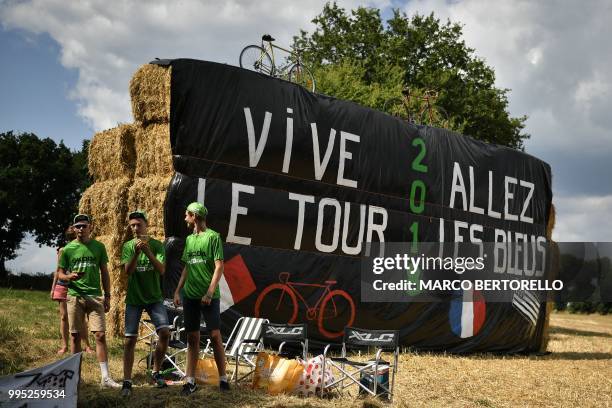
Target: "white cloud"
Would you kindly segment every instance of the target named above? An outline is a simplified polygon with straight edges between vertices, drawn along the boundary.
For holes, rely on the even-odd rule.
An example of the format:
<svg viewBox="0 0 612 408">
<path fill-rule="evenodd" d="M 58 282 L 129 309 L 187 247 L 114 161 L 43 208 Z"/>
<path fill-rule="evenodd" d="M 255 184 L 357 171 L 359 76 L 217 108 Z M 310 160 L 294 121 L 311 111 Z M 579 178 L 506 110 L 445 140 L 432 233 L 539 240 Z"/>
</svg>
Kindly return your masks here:
<svg viewBox="0 0 612 408">
<path fill-rule="evenodd" d="M 555 199 L 556 215 L 556 225 L 553 234 L 553 240 L 561 242 L 584 242 L 582 241 L 607 242 L 612 241 L 612 195 L 605 196 L 560 196 Z"/>
<path fill-rule="evenodd" d="M 57 263 L 57 256 L 56 249 L 47 246 L 39 247 L 34 241 L 33 236 L 29 235 L 22 242 L 16 259 L 6 262 L 6 268 L 15 274 L 23 273 L 30 274 L 42 273 L 51 275 L 55 271 Z"/>
<path fill-rule="evenodd" d="M 432 11 L 439 17 L 464 24 L 463 32 L 466 43 L 495 70 L 498 86 L 512 89 L 510 96 L 510 108 L 513 115 L 530 115 L 526 128 L 534 137 L 526 144 L 529 150 L 539 155 L 556 150 L 578 149 L 581 154 L 595 153 L 605 149 L 612 154 L 612 116 L 609 110 L 612 105 L 612 78 L 609 74 L 612 70 L 612 24 L 612 3 L 607 0 L 597 0 L 586 2 L 566 2 L 515 0 L 467 0 L 448 3 L 440 0 L 416 0 L 408 3 L 406 12 L 427 14 Z"/>
<path fill-rule="evenodd" d="M 76 88 L 69 94 L 79 102 L 79 114 L 97 131 L 115 126 L 120 122 L 132 122 L 128 91 L 129 79 L 139 66 L 156 58 L 175 58 L 182 57 L 208 60 L 236 65 L 240 50 L 247 44 L 259 42 L 262 33 L 271 33 L 281 44 L 289 45 L 292 38 L 301 29 L 313 29 L 310 21 L 321 12 L 326 0 L 305 0 L 298 3 L 277 0 L 249 1 L 245 0 L 215 1 L 184 0 L 179 2 L 157 1 L 129 1 L 113 2 L 98 0 L 83 2 L 68 2 L 61 0 L 31 0 L 27 1 L 9 1 L 0 6 L 0 20 L 6 29 L 20 28 L 36 33 L 47 33 L 61 45 L 61 64 L 68 68 L 76 68 L 79 74 Z M 339 2 L 340 6 L 350 10 L 360 5 L 382 8 L 390 4 L 390 0 L 374 0 L 366 1 L 348 0 Z"/>
</svg>

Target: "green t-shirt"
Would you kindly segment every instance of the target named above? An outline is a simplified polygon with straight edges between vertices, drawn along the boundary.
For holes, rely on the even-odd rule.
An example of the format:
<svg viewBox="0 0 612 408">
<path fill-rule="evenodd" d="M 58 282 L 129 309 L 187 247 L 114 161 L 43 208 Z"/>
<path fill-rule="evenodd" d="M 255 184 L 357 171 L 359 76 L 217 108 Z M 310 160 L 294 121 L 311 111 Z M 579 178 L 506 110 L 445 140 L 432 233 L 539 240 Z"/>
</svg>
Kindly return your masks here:
<svg viewBox="0 0 612 408">
<path fill-rule="evenodd" d="M 181 260 L 186 265 L 187 271 L 187 277 L 183 289 L 184 296 L 189 299 L 201 299 L 207 292 L 214 273 L 215 265 L 215 260 L 223 260 L 223 244 L 219 234 L 211 229 L 206 229 L 203 233 L 189 235 L 186 240 L 185 246 Z M 214 293 L 213 299 L 221 298 L 218 284 Z"/>
<path fill-rule="evenodd" d="M 64 269 L 66 273 L 83 273 L 82 277 L 74 281 L 70 281 L 68 288 L 68 294 L 74 296 L 102 296 L 100 284 L 100 266 L 108 263 L 108 258 L 105 246 L 100 242 L 92 239 L 85 243 L 75 240 L 67 244 L 63 249 L 58 264 L 60 268 Z"/>
<path fill-rule="evenodd" d="M 128 287 L 125 303 L 131 305 L 144 305 L 159 302 L 163 300 L 160 283 L 160 275 L 144 252 L 139 253 L 135 269 L 128 279 Z M 129 263 L 135 255 L 135 247 L 137 239 L 135 238 L 123 244 L 121 259 L 121 264 L 124 265 Z M 160 241 L 150 238 L 148 243 L 151 250 L 154 255 L 159 261 L 163 263 L 165 258 L 164 246 Z"/>
</svg>

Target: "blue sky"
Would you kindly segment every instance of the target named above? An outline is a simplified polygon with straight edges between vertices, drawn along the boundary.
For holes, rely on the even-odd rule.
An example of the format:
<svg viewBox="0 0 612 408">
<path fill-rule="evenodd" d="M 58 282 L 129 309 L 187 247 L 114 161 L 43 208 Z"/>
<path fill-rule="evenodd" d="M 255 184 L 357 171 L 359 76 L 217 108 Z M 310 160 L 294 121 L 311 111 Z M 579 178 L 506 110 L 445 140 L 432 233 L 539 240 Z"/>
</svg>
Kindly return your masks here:
<svg viewBox="0 0 612 408">
<path fill-rule="evenodd" d="M 70 93 L 77 81 L 78 73 L 76 69 L 68 69 L 62 66 L 59 59 L 60 45 L 47 34 L 33 34 L 24 30 L 0 30 L 0 51 L 3 57 L 3 62 L 0 66 L 0 88 L 7 97 L 0 98 L 0 133 L 10 130 L 36 133 L 40 137 L 49 137 L 57 141 L 63 140 L 66 145 L 74 149 L 80 148 L 83 139 L 92 137 L 92 128 L 78 115 L 77 100 L 70 98 Z"/>
<path fill-rule="evenodd" d="M 132 121 L 128 90 L 129 78 L 139 66 L 155 58 L 187 57 L 236 64 L 238 52 L 245 44 L 257 41 L 262 32 L 269 32 L 286 45 L 299 28 L 312 29 L 310 20 L 320 12 L 325 0 L 307 0 L 297 3 L 275 0 L 221 2 L 186 0 L 179 3 L 159 1 L 113 1 L 67 2 L 59 0 L 0 0 L 0 88 L 4 97 L 0 99 L 0 131 L 13 130 L 33 132 L 39 136 L 62 140 L 73 149 L 80 148 L 83 139 L 92 137 L 95 132 Z M 435 12 L 436 16 L 462 23 L 466 43 L 496 71 L 498 87 L 509 88 L 510 113 L 514 116 L 529 115 L 526 131 L 533 137 L 526 144 L 527 152 L 548 162 L 553 170 L 553 189 L 557 215 L 556 239 L 562 241 L 612 241 L 612 159 L 612 46 L 609 40 L 612 36 L 612 3 L 605 0 L 584 2 L 453 0 L 418 0 L 408 1 L 373 0 L 368 2 L 339 1 L 340 6 L 350 9 L 359 5 L 379 7 L 389 17 L 391 6 L 400 8 L 408 14 Z M 13 270 L 28 272 L 53 270 L 54 250 L 37 246 L 26 239 L 19 258 L 7 264 Z"/>
</svg>

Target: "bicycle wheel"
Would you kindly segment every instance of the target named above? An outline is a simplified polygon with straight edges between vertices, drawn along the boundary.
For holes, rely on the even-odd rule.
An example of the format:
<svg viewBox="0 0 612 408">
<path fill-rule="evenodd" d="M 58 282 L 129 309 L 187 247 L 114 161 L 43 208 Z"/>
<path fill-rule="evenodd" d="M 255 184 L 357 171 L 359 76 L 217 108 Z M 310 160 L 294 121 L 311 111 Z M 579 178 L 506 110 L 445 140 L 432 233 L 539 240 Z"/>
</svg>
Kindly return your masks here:
<svg viewBox="0 0 612 408">
<path fill-rule="evenodd" d="M 288 80 L 301 86 L 311 91 L 311 92 L 315 92 L 315 88 L 316 86 L 314 77 L 308 68 L 302 64 L 298 62 L 291 67 L 288 74 Z"/>
<path fill-rule="evenodd" d="M 407 121 L 410 121 L 409 111 L 402 98 L 392 98 L 387 100 L 386 100 L 383 106 L 383 111 L 391 115 Z"/>
<path fill-rule="evenodd" d="M 255 304 L 255 317 L 265 317 L 274 322 L 281 323 L 293 323 L 297 319 L 298 307 L 297 299 L 291 288 L 284 284 L 276 283 L 265 288 L 258 297 Z"/>
<path fill-rule="evenodd" d="M 327 294 L 321 303 L 318 319 L 318 328 L 320 333 L 327 338 L 336 338 L 344 335 L 344 328 L 352 325 L 355 317 L 355 306 L 353 301 L 349 294 L 342 290 L 333 290 Z"/>
<path fill-rule="evenodd" d="M 437 106 L 433 106 L 429 108 L 431 109 L 426 109 L 422 112 L 420 120 L 420 124 L 427 125 L 432 127 L 443 128 L 448 128 L 448 115 L 446 111 L 441 107 Z"/>
<path fill-rule="evenodd" d="M 274 66 L 270 56 L 262 47 L 255 45 L 249 45 L 241 51 L 239 59 L 240 67 L 268 75 L 272 76 L 274 73 Z"/>
</svg>

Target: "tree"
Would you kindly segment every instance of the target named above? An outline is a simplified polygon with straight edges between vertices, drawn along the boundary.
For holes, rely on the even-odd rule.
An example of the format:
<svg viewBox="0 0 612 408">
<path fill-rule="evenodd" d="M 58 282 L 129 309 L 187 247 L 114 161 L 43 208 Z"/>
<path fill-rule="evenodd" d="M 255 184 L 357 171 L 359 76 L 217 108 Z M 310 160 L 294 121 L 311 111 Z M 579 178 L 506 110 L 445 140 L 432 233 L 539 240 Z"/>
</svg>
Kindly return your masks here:
<svg viewBox="0 0 612 408">
<path fill-rule="evenodd" d="M 87 172 L 87 143 L 83 144 L 83 151 L 72 153 L 61 141 L 58 145 L 50 138 L 40 139 L 33 133 L 25 133 L 17 135 L 10 131 L 5 133 L 0 133 L 0 160 L 3 164 L 0 174 L 0 221 L 2 225 L 0 229 L 0 276 L 5 277 L 6 273 L 4 262 L 14 258 L 21 242 L 27 232 L 33 234 L 38 244 L 54 246 L 62 241 L 65 228 L 76 211 L 81 194 L 89 184 Z"/>
<path fill-rule="evenodd" d="M 509 116 L 507 95 L 510 90 L 495 88 L 495 74 L 492 68 L 486 65 L 462 39 L 462 28 L 460 24 L 450 22 L 442 23 L 432 14 L 428 16 L 415 15 L 410 18 L 396 10 L 384 26 L 378 9 L 360 7 L 348 13 L 334 3 L 327 3 L 319 16 L 311 21 L 316 25 L 312 34 L 302 30 L 299 36 L 294 37 L 294 47 L 302 50 L 304 60 L 314 69 L 318 92 L 352 100 L 382 111 L 385 99 L 400 96 L 402 88 L 409 87 L 414 94 L 421 94 L 426 90 L 437 90 L 439 94 L 436 104 L 448 112 L 452 129 L 481 140 L 522 149 L 524 140 L 530 136 L 523 132 L 526 116 L 515 118 Z M 364 88 L 377 91 L 370 95 L 363 93 Z M 350 80 L 343 76 L 348 72 Z"/>
</svg>

